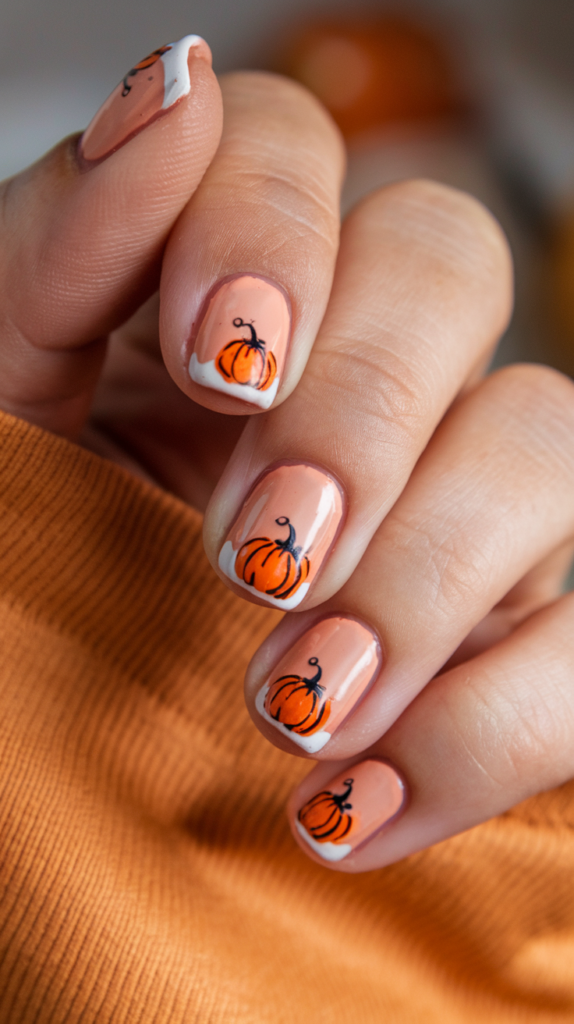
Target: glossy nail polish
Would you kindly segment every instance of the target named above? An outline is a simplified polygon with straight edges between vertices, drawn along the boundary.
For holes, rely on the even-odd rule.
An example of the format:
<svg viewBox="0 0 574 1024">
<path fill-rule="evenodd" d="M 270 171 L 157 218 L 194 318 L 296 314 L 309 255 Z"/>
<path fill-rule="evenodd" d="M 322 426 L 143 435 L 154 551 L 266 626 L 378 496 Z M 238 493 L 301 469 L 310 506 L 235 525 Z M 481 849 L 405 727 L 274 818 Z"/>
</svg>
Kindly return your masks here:
<svg viewBox="0 0 574 1024">
<path fill-rule="evenodd" d="M 323 859 L 332 862 L 341 860 L 371 840 L 378 831 L 398 815 L 405 803 L 405 787 L 398 773 L 386 762 L 373 759 L 357 763 L 338 775 L 301 807 L 295 821 L 296 830 L 306 843 Z"/>
<path fill-rule="evenodd" d="M 196 35 L 188 35 L 176 42 L 159 47 L 131 69 L 101 107 L 80 139 L 78 152 L 81 163 L 89 165 L 102 161 L 121 147 L 153 121 L 170 110 L 192 90 L 191 72 L 195 58 L 201 58 L 211 64 L 211 53 L 205 41 Z"/>
<path fill-rule="evenodd" d="M 286 611 L 300 605 L 320 569 L 336 537 L 342 521 L 344 507 L 342 492 L 333 478 L 325 472 L 309 464 L 282 464 L 264 475 L 249 494 L 220 552 L 219 566 L 226 576 L 236 584 L 272 605 Z"/>
<path fill-rule="evenodd" d="M 363 624 L 354 619 L 341 616 L 330 616 L 319 621 L 301 637 L 279 662 L 256 697 L 256 707 L 261 715 L 287 737 L 309 753 L 315 753 L 326 745 L 335 731 L 362 699 L 379 672 L 381 664 L 381 648 L 376 635 Z"/>
<path fill-rule="evenodd" d="M 219 283 L 207 299 L 189 363 L 189 374 L 196 383 L 266 409 L 270 407 L 276 395 L 284 366 L 291 328 L 290 305 L 285 292 L 271 281 L 254 274 L 233 276 Z"/>
</svg>

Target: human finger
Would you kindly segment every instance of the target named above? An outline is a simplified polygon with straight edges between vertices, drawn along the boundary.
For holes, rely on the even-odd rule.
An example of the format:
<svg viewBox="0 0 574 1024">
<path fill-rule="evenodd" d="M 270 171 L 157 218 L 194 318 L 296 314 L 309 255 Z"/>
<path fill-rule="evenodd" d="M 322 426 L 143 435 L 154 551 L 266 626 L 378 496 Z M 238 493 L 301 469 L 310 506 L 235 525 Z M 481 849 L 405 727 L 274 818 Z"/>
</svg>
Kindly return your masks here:
<svg viewBox="0 0 574 1024">
<path fill-rule="evenodd" d="M 478 657 L 440 676 L 413 702 L 384 738 L 362 755 L 350 761 L 319 764 L 292 796 L 289 812 L 295 838 L 306 853 L 322 864 L 352 872 L 380 868 L 502 813 L 528 797 L 566 782 L 574 773 L 574 693 L 571 683 L 574 666 L 574 595 L 570 594 L 528 618 L 511 636 Z"/>
<path fill-rule="evenodd" d="M 296 392 L 262 421 L 250 421 L 212 499 L 205 521 L 206 550 L 223 577 L 242 595 L 288 610 L 302 604 L 310 608 L 330 598 L 352 574 L 378 527 L 396 501 L 441 418 L 481 359 L 493 346 L 508 317 L 512 300 L 511 269 L 507 246 L 499 228 L 483 207 L 470 197 L 430 182 L 409 182 L 381 190 L 359 205 L 344 224 L 332 296 L 314 348 Z"/>
<path fill-rule="evenodd" d="M 500 619 L 490 623 L 492 643 L 511 630 L 521 619 L 557 593 L 548 590 L 574 534 L 574 393 L 570 380 L 544 367 L 514 366 L 492 375 L 450 410 L 419 461 L 404 492 L 381 525 L 353 576 L 332 601 L 292 622 L 282 622 L 252 664 L 247 681 L 248 704 L 267 737 L 284 748 L 329 758 L 349 757 L 376 741 L 452 656 L 468 640 L 467 657 L 484 646 L 485 638 L 474 632 L 496 608 Z M 323 676 L 314 682 L 307 662 L 318 657 Z"/>
<path fill-rule="evenodd" d="M 322 318 L 330 292 L 339 234 L 339 197 L 344 167 L 344 153 L 338 129 L 312 95 L 293 82 L 275 75 L 245 72 L 224 76 L 221 81 L 225 110 L 224 130 L 218 152 L 167 246 L 161 285 L 161 339 L 165 363 L 177 384 L 187 396 L 219 412 L 244 414 L 261 411 L 284 399 L 298 383 Z"/>
<path fill-rule="evenodd" d="M 3 220 L 0 236 L 0 404 L 1 408 L 66 436 L 77 437 L 86 417 L 104 353 L 104 336 L 121 322 L 157 287 L 162 251 L 171 228 L 202 177 L 217 147 L 221 130 L 221 99 L 207 44 L 197 36 L 188 36 L 155 51 L 128 72 L 81 136 L 66 139 L 32 167 L 1 185 Z"/>
</svg>

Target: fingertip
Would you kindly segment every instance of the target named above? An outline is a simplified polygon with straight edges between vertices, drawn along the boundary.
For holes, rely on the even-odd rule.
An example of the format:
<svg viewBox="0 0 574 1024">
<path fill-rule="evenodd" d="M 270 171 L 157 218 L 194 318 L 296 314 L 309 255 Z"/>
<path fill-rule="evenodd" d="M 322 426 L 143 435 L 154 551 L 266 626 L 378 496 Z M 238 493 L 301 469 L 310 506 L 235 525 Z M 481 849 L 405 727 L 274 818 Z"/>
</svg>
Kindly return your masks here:
<svg viewBox="0 0 574 1024">
<path fill-rule="evenodd" d="M 211 51 L 203 39 L 194 35 L 188 35 L 177 41 L 159 47 L 129 70 L 100 108 L 82 135 L 78 145 L 78 162 L 81 170 L 89 170 L 111 156 L 156 121 L 171 113 L 177 105 L 196 98 L 198 84 L 207 71 L 211 73 Z"/>
</svg>

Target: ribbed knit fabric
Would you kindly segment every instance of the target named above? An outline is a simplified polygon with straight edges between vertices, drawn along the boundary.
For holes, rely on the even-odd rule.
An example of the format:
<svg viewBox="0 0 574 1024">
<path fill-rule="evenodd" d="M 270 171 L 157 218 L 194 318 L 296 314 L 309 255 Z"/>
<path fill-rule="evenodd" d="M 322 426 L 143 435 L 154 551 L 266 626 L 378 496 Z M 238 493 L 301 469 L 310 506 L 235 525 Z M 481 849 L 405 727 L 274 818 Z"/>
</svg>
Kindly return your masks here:
<svg viewBox="0 0 574 1024">
<path fill-rule="evenodd" d="M 278 617 L 233 596 L 216 578 L 203 553 L 199 517 L 176 500 L 71 444 L 5 415 L 0 417 L 0 590 L 2 639 L 0 655 L 0 1021 L 4 1024 L 432 1024 L 571 1022 L 574 1018 L 574 787 L 568 786 L 523 804 L 513 812 L 385 870 L 355 877 L 333 873 L 308 861 L 293 843 L 283 814 L 287 793 L 309 766 L 268 746 L 243 709 L 242 674 L 250 656 Z"/>
</svg>

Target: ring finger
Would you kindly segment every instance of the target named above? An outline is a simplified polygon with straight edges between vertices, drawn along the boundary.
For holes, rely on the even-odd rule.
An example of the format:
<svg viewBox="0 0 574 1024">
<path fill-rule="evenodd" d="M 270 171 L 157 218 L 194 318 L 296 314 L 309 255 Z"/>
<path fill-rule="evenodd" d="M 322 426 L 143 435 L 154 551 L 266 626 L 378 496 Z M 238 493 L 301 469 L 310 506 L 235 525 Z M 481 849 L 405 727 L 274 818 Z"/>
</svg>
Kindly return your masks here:
<svg viewBox="0 0 574 1024">
<path fill-rule="evenodd" d="M 569 595 L 529 617 L 511 636 L 473 660 L 442 675 L 414 701 L 386 735 L 367 754 L 342 764 L 324 763 L 315 768 L 292 796 L 289 809 L 294 834 L 304 851 L 320 863 L 346 871 L 366 871 L 384 866 L 505 812 L 524 799 L 567 782 L 574 773 L 574 702 L 571 682 L 574 665 L 572 634 L 574 595 Z M 532 857 L 531 883 L 535 886 L 540 864 Z M 564 807 L 571 796 L 567 790 L 562 797 Z"/>
</svg>

